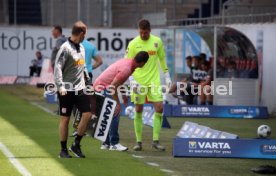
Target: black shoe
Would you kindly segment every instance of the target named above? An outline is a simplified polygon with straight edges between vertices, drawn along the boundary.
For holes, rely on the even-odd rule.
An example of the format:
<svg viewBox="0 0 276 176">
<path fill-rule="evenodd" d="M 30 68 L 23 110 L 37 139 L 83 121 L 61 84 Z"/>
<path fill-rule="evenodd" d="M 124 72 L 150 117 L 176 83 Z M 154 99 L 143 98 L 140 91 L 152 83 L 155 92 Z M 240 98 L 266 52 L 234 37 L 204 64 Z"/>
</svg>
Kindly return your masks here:
<svg viewBox="0 0 276 176">
<path fill-rule="evenodd" d="M 134 151 L 142 151 L 142 142 L 137 142 L 137 143 L 133 148 Z"/>
<path fill-rule="evenodd" d="M 270 165 L 262 165 L 255 168 L 252 168 L 251 171 L 255 173 L 264 174 L 275 174 L 276 172 L 276 168 Z"/>
<path fill-rule="evenodd" d="M 61 150 L 60 155 L 59 153 L 59 158 L 73 158 L 71 157 L 73 156 L 69 155 L 68 150 Z"/>
<path fill-rule="evenodd" d="M 83 158 L 85 158 L 85 156 L 82 152 L 80 146 L 81 145 L 77 145 L 73 143 L 69 149 L 69 151 L 73 153 L 76 157 Z"/>
</svg>

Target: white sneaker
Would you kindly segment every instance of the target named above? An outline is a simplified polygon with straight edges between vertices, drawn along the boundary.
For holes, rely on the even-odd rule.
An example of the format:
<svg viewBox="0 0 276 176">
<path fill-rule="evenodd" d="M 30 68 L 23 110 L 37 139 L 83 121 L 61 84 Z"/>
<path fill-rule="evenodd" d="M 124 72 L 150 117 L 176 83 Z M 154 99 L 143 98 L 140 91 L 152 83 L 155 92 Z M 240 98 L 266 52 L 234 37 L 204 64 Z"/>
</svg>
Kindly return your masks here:
<svg viewBox="0 0 276 176">
<path fill-rule="evenodd" d="M 104 150 L 108 150 L 110 147 L 110 146 L 106 144 L 102 144 L 100 148 L 100 149 Z"/>
<path fill-rule="evenodd" d="M 109 150 L 118 151 L 127 151 L 128 149 L 128 148 L 124 146 L 119 143 L 115 145 L 111 145 L 109 149 Z"/>
</svg>

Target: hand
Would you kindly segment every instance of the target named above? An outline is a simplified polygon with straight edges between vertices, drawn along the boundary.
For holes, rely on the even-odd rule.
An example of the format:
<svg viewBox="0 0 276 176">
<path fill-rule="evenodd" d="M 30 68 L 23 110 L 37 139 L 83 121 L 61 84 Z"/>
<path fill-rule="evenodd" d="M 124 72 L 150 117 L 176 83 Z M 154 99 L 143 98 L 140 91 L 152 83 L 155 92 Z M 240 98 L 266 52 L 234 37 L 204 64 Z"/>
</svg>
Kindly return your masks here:
<svg viewBox="0 0 276 176">
<path fill-rule="evenodd" d="M 63 96 L 67 94 L 67 91 L 64 87 L 60 87 L 59 90 L 60 95 Z"/>
<path fill-rule="evenodd" d="M 134 94 L 135 93 L 139 92 L 137 91 L 139 87 L 139 85 L 134 79 L 131 75 L 129 78 L 130 84 L 130 89 L 133 90 Z"/>
<path fill-rule="evenodd" d="M 172 84 L 172 83 L 169 72 L 167 72 L 164 74 L 165 78 L 165 83 L 168 89 L 170 89 L 170 88 Z"/>
</svg>

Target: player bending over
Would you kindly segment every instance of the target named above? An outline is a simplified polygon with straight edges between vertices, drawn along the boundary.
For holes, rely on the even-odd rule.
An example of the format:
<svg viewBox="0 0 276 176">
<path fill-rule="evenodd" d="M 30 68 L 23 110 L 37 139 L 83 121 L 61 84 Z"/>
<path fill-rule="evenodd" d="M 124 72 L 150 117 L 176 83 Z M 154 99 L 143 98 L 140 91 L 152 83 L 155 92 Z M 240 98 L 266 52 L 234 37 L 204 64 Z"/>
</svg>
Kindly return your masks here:
<svg viewBox="0 0 276 176">
<path fill-rule="evenodd" d="M 135 55 L 134 59 L 121 59 L 109 66 L 95 81 L 93 86 L 95 90 L 95 91 L 99 92 L 104 91 L 109 95 L 112 90 L 113 94 L 111 96 L 117 103 L 113 118 L 111 124 L 109 132 L 105 142 L 102 144 L 101 149 L 108 149 L 110 150 L 125 151 L 129 149 L 119 143 L 119 135 L 118 131 L 120 115 L 121 108 L 118 96 L 118 87 L 123 84 L 134 71 L 137 68 L 142 68 L 148 60 L 149 56 L 147 52 L 143 51 L 140 51 Z"/>
</svg>

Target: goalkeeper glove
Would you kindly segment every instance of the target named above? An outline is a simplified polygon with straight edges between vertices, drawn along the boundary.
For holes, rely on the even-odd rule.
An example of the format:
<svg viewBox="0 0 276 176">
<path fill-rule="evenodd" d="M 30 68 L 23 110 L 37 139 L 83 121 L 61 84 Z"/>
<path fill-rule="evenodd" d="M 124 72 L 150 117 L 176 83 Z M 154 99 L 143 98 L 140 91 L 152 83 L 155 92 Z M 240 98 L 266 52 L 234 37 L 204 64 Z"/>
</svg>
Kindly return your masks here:
<svg viewBox="0 0 276 176">
<path fill-rule="evenodd" d="M 129 77 L 130 85 L 131 91 L 132 89 L 134 93 L 137 93 L 137 88 L 138 90 L 139 84 L 134 80 L 133 76 L 131 76 Z"/>
<path fill-rule="evenodd" d="M 168 89 L 170 89 L 172 83 L 169 72 L 167 72 L 164 74 L 165 78 L 165 83 Z"/>
</svg>

